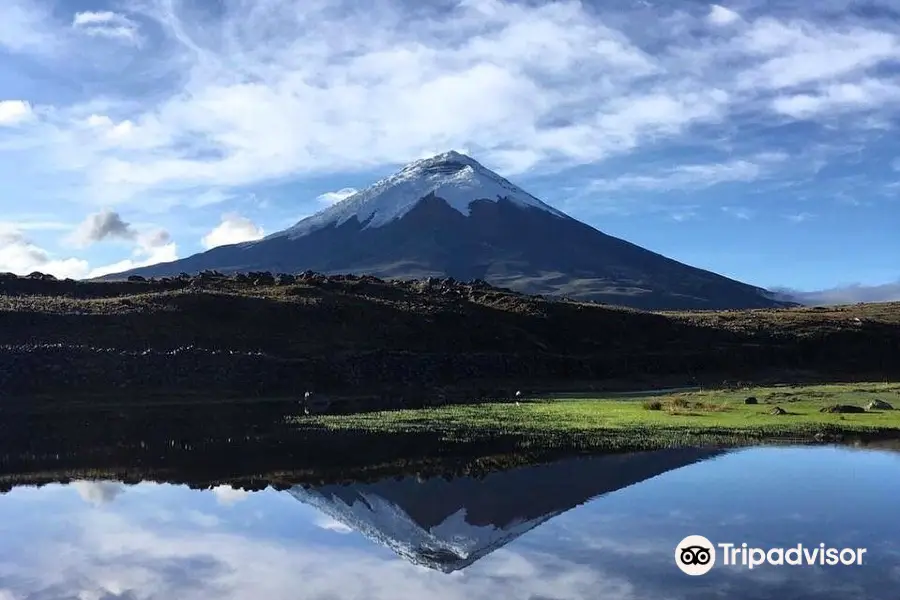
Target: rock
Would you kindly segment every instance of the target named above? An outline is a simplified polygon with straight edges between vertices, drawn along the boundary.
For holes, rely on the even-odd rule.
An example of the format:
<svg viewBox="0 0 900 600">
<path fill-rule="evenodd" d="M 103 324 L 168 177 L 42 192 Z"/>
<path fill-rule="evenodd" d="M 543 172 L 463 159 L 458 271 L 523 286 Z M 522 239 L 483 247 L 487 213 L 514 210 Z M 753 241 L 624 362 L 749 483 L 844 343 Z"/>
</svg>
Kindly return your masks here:
<svg viewBox="0 0 900 600">
<path fill-rule="evenodd" d="M 750 396 L 745 399 L 744 403 L 747 405 L 754 405 L 758 404 L 758 401 L 756 397 Z"/>
<path fill-rule="evenodd" d="M 145 278 L 139 275 L 131 275 L 127 277 L 127 281 L 132 282 L 145 282 L 146 280 Z"/>
<path fill-rule="evenodd" d="M 866 407 L 867 410 L 893 410 L 893 406 L 887 402 L 879 399 L 875 399 L 869 403 Z"/>
<path fill-rule="evenodd" d="M 851 405 L 829 405 L 821 408 L 819 412 L 828 413 L 863 413 L 866 411 L 863 407 Z"/>
<path fill-rule="evenodd" d="M 769 414 L 774 415 L 785 415 L 789 414 L 785 410 L 778 406 L 774 406 L 769 412 Z"/>
</svg>

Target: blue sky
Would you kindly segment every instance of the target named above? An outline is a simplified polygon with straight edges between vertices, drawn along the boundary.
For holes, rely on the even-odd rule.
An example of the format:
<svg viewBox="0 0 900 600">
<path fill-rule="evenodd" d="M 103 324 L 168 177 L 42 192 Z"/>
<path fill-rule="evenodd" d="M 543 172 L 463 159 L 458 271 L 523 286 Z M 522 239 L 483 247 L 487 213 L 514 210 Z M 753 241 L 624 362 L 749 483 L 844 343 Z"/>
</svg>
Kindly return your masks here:
<svg viewBox="0 0 900 600">
<path fill-rule="evenodd" d="M 279 230 L 333 202 L 346 188 L 361 188 L 410 161 L 450 149 L 463 151 L 560 209 L 602 230 L 682 261 L 762 286 L 826 292 L 837 299 L 900 299 L 900 203 L 900 153 L 897 136 L 900 89 L 900 2 L 744 0 L 719 5 L 696 1 L 572 2 L 553 3 L 465 0 L 440 2 L 281 0 L 134 0 L 130 1 L 2 0 L 0 18 L 0 271 L 40 271 L 79 278 L 192 254 L 214 245 L 250 239 Z"/>
</svg>

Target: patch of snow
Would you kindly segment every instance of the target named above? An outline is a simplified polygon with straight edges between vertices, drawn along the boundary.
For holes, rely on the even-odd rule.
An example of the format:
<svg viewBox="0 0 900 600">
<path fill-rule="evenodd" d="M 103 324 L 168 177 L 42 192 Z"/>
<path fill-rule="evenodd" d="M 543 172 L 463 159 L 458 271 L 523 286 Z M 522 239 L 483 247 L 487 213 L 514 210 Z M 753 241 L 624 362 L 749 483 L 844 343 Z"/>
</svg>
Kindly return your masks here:
<svg viewBox="0 0 900 600">
<path fill-rule="evenodd" d="M 550 206 L 480 164 L 472 158 L 454 151 L 451 151 L 411 163 L 398 172 L 368 187 L 301 221 L 292 227 L 275 235 L 302 236 L 314 230 L 330 226 L 338 226 L 354 218 L 366 228 L 380 227 L 402 217 L 424 198 L 432 194 L 444 200 L 453 208 L 466 216 L 470 215 L 470 204 L 476 200 L 498 201 L 501 197 L 524 207 L 540 209 L 561 218 L 569 218 L 565 214 Z"/>
</svg>

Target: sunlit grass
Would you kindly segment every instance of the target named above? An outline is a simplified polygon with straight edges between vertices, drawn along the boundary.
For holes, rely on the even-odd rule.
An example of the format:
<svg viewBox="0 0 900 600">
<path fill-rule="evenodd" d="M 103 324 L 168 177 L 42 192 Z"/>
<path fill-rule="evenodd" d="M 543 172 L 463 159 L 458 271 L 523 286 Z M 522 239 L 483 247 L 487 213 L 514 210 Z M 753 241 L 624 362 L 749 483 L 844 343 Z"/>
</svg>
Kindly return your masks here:
<svg viewBox="0 0 900 600">
<path fill-rule="evenodd" d="M 900 437 L 900 410 L 870 411 L 858 414 L 836 414 L 819 412 L 822 407 L 835 404 L 865 406 L 876 397 L 900 409 L 900 384 L 855 384 L 759 388 L 739 391 L 697 391 L 664 396 L 619 398 L 593 397 L 514 403 L 500 403 L 377 412 L 342 416 L 318 416 L 298 419 L 298 424 L 311 424 L 337 430 L 350 429 L 387 433 L 427 431 L 453 439 L 480 439 L 491 436 L 516 435 L 540 441 L 555 438 L 582 438 L 589 444 L 604 437 L 635 441 L 638 445 L 663 446 L 688 439 L 707 441 L 785 439 L 812 439 L 816 434 L 895 433 Z M 776 405 L 789 413 L 779 416 L 770 413 Z M 744 404 L 748 396 L 757 397 L 758 404 Z"/>
</svg>

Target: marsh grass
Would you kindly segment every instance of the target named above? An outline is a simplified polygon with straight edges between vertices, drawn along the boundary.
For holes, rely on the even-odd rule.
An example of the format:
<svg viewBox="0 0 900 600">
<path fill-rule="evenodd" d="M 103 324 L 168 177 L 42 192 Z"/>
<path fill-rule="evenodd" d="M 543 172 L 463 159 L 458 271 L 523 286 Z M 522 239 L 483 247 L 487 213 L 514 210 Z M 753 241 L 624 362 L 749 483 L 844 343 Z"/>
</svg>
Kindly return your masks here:
<svg viewBox="0 0 900 600">
<path fill-rule="evenodd" d="M 689 415 L 698 416 L 708 412 L 719 412 L 726 411 L 730 409 L 728 405 L 724 403 L 702 402 L 692 401 L 680 395 L 661 400 L 657 399 L 645 400 L 640 404 L 644 410 L 663 411 L 673 415 Z"/>
</svg>

